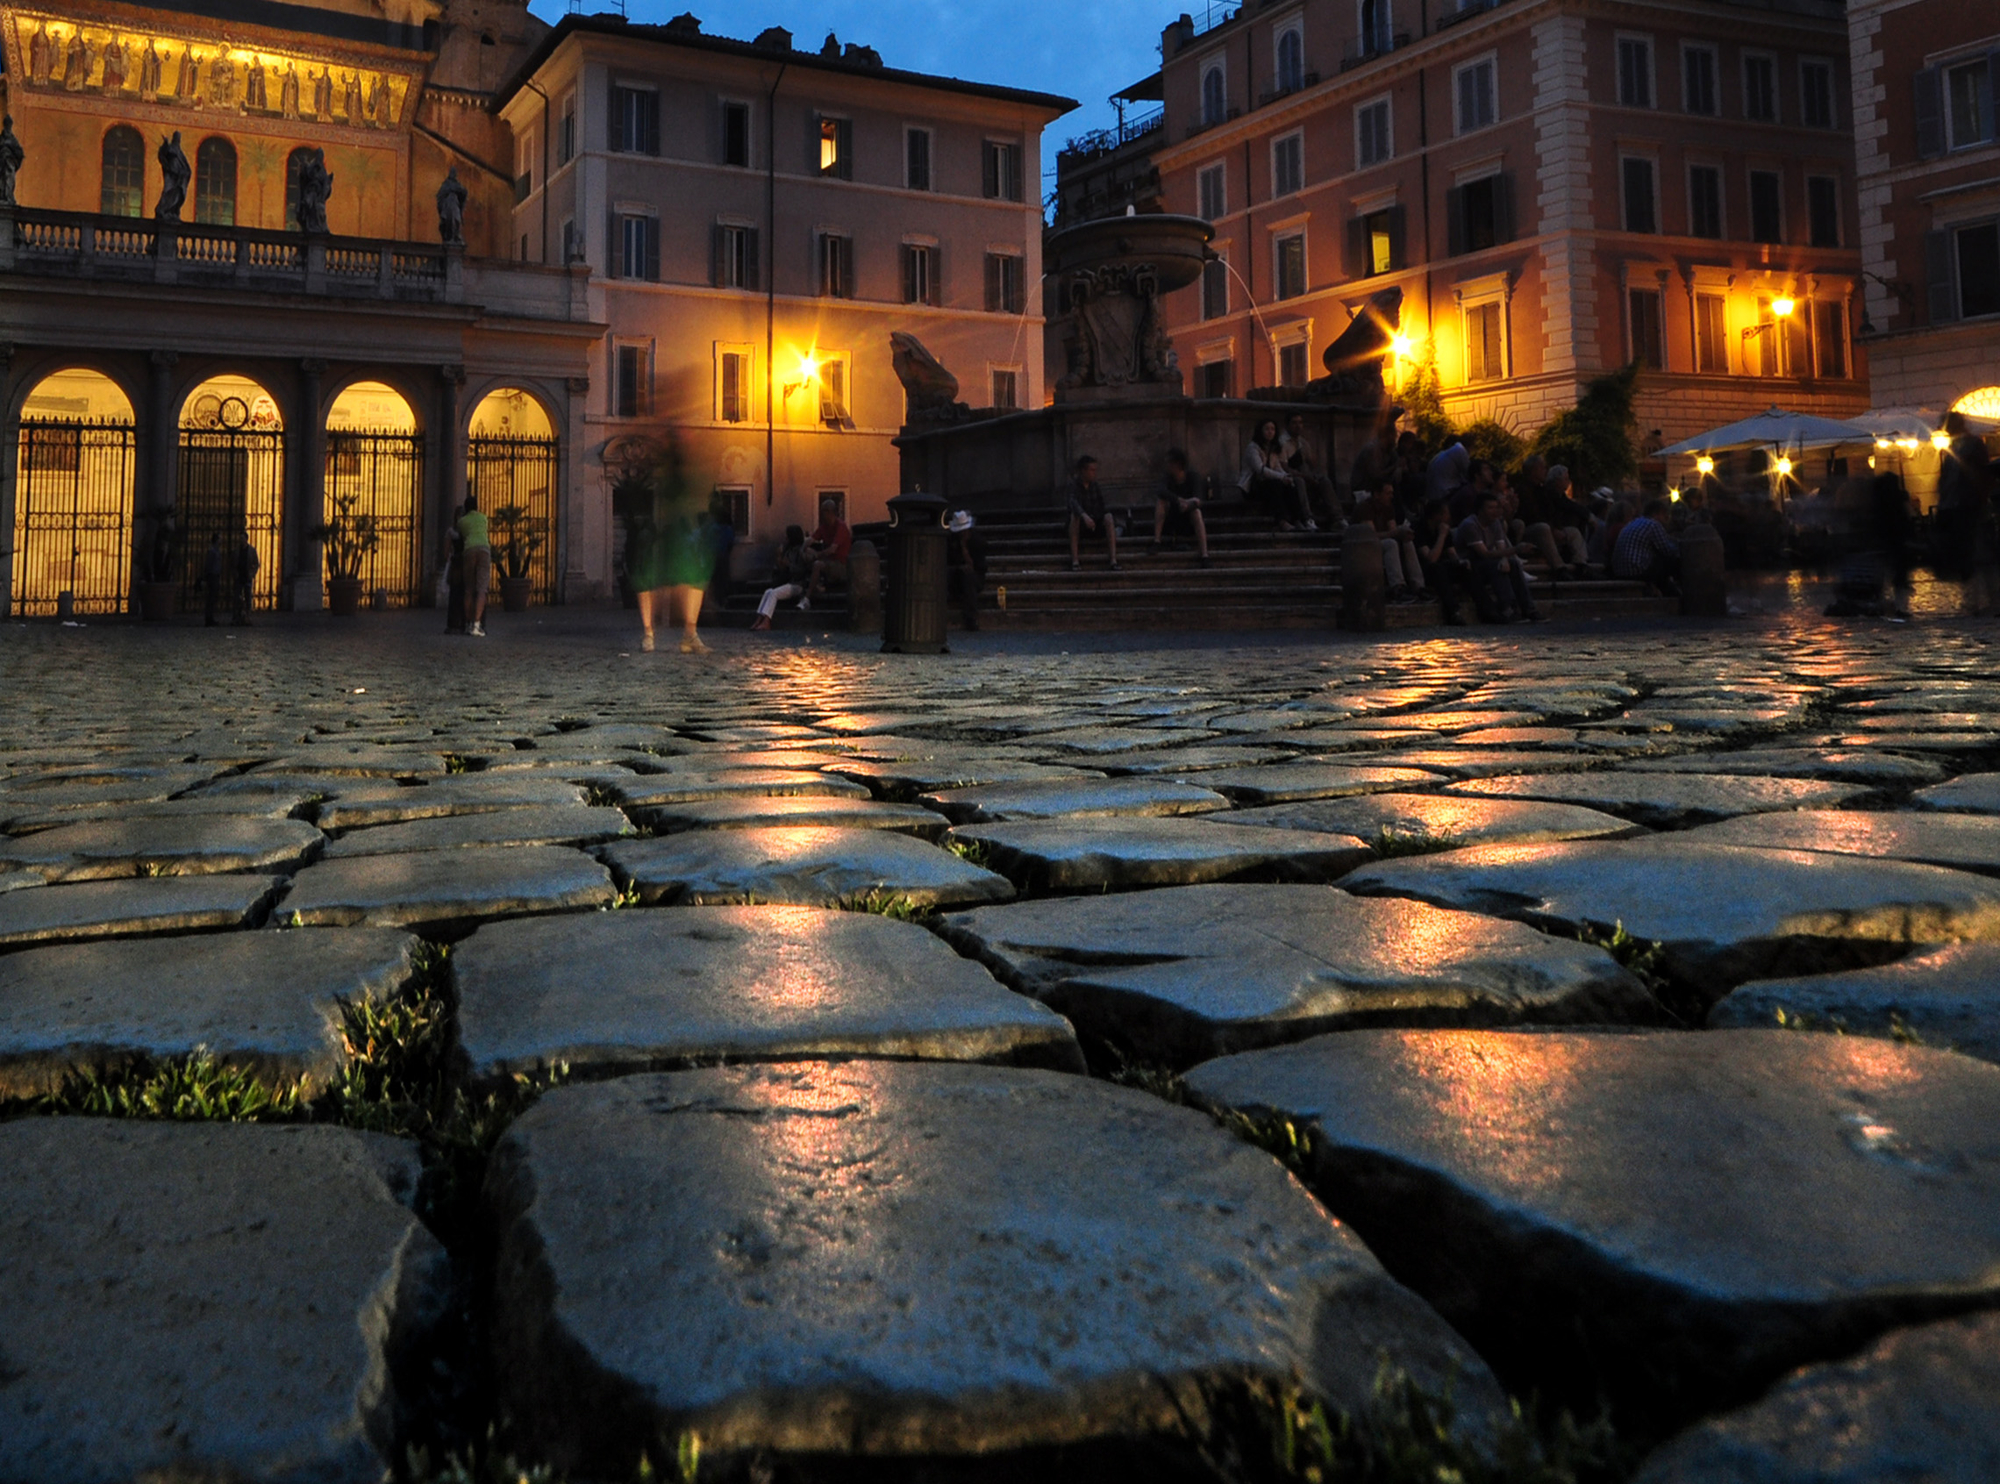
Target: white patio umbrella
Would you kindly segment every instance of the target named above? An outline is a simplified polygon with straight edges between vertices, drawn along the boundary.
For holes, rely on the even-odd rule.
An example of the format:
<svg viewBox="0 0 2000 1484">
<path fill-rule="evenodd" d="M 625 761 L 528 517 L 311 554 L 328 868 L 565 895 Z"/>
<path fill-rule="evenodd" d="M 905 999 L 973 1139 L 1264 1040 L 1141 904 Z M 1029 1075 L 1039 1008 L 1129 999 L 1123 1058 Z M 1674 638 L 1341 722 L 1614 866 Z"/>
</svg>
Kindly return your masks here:
<svg viewBox="0 0 2000 1484">
<path fill-rule="evenodd" d="M 1774 406 L 1763 413 L 1687 439 L 1661 450 L 1661 456 L 1703 455 L 1738 449 L 1770 447 L 1794 451 L 1873 441 L 1874 434 L 1853 423 L 1786 411 Z"/>
<path fill-rule="evenodd" d="M 1929 408 L 1900 406 L 1873 409 L 1852 419 L 1853 424 L 1865 431 L 1871 439 L 1888 441 L 1911 440 L 1928 443 L 1941 422 L 1941 414 Z"/>
</svg>

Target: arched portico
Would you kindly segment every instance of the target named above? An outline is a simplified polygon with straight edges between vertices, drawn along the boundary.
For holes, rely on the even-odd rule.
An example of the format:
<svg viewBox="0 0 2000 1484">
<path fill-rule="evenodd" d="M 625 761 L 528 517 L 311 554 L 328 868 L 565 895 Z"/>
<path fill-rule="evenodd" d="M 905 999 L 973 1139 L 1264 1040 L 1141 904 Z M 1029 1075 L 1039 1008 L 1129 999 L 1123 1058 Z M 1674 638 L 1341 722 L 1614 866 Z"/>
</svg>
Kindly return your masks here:
<svg viewBox="0 0 2000 1484">
<path fill-rule="evenodd" d="M 231 372 L 206 377 L 186 393 L 179 410 L 173 577 L 180 584 L 180 608 L 189 612 L 196 604 L 211 536 L 222 547 L 226 573 L 236 573 L 239 547 L 247 541 L 259 557 L 252 590 L 254 608 L 267 610 L 276 606 L 282 581 L 283 522 L 286 481 L 286 429 L 278 398 L 258 380 Z"/>
<path fill-rule="evenodd" d="M 366 596 L 379 592 L 390 607 L 412 606 L 420 602 L 424 573 L 425 437 L 413 400 L 387 381 L 359 378 L 346 383 L 329 402 L 325 416 L 325 466 L 323 518 L 330 526 L 365 521 L 374 538 L 374 549 L 360 554 L 356 571 Z"/>
<path fill-rule="evenodd" d="M 64 593 L 77 614 L 113 614 L 124 610 L 128 591 L 137 455 L 137 433 L 133 402 L 126 389 L 103 371 L 85 364 L 52 369 L 27 388 L 14 415 L 13 548 L 9 609 L 15 615 L 53 615 L 60 610 Z"/>
<path fill-rule="evenodd" d="M 556 417 L 542 397 L 516 384 L 489 389 L 473 407 L 467 427 L 466 487 L 493 522 L 496 562 L 503 559 L 502 546 L 509 541 L 519 542 L 534 602 L 552 605 L 557 599 L 556 574 L 559 568 L 561 465 Z"/>
</svg>

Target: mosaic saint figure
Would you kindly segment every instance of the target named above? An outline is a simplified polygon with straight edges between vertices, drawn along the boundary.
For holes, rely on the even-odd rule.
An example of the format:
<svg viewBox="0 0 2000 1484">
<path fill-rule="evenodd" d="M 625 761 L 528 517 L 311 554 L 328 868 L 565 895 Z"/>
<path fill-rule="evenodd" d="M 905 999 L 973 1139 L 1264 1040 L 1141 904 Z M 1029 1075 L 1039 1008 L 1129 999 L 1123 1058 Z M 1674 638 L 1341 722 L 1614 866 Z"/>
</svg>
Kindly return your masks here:
<svg viewBox="0 0 2000 1484">
<path fill-rule="evenodd" d="M 300 94 L 299 81 L 295 67 L 288 64 L 280 86 L 280 108 L 283 117 L 289 120 L 299 119 L 300 109 Z"/>
<path fill-rule="evenodd" d="M 351 126 L 360 127 L 364 120 L 361 84 L 358 72 L 352 72 L 347 75 L 344 93 L 344 103 L 345 117 Z"/>
<path fill-rule="evenodd" d="M 143 101 L 152 102 L 157 101 L 162 78 L 162 63 L 156 47 L 149 38 L 146 56 L 141 60 L 140 95 Z"/>
<path fill-rule="evenodd" d="M 29 44 L 30 61 L 29 74 L 33 83 L 38 86 L 47 86 L 50 80 L 53 62 L 53 50 L 45 25 L 39 25 Z"/>
<path fill-rule="evenodd" d="M 332 80 L 329 68 L 318 73 L 314 79 L 313 98 L 313 111 L 316 118 L 323 122 L 328 121 L 332 114 Z"/>
<path fill-rule="evenodd" d="M 246 70 L 245 87 L 245 108 L 261 111 L 268 110 L 266 71 L 260 59 L 253 57 Z"/>
<path fill-rule="evenodd" d="M 114 34 L 106 43 L 103 53 L 103 71 L 100 90 L 108 96 L 123 91 L 127 73 L 127 60 L 124 46 Z"/>
<path fill-rule="evenodd" d="M 84 86 L 90 70 L 90 56 L 83 34 L 80 29 L 72 33 L 66 57 L 64 84 L 66 90 L 72 92 L 80 91 Z"/>
<path fill-rule="evenodd" d="M 197 90 L 199 58 L 192 46 L 183 49 L 174 90 L 175 100 L 187 106 L 200 107 L 200 102 Z"/>
<path fill-rule="evenodd" d="M 378 77 L 375 84 L 376 89 L 372 110 L 373 120 L 377 127 L 386 128 L 393 127 L 395 111 L 393 91 L 392 87 L 387 79 Z"/>
<path fill-rule="evenodd" d="M 236 87 L 235 66 L 225 51 L 217 55 L 210 67 L 209 84 L 211 101 L 217 106 L 226 108 L 234 105 L 236 101 Z"/>
<path fill-rule="evenodd" d="M 159 221 L 179 222 L 187 194 L 192 172 L 181 144 L 179 131 L 175 131 L 170 138 L 163 141 L 156 155 L 162 169 L 163 184 L 155 215 Z"/>
</svg>

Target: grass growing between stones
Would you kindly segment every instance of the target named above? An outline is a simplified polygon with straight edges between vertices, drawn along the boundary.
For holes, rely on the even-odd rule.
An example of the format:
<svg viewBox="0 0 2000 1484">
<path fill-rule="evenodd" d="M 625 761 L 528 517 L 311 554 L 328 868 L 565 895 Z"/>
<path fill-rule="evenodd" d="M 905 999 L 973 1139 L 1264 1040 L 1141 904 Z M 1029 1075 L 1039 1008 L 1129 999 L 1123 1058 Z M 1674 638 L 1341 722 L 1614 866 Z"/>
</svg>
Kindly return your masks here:
<svg viewBox="0 0 2000 1484">
<path fill-rule="evenodd" d="M 272 1087 L 244 1069 L 225 1064 L 203 1049 L 178 1059 L 137 1059 L 109 1073 L 78 1071 L 67 1073 L 54 1091 L 32 1100 L 27 1107 L 35 1113 L 183 1121 L 294 1121 L 300 1114 L 301 1102 L 297 1085 Z"/>
<path fill-rule="evenodd" d="M 1441 853 L 1461 848 L 1465 843 L 1461 836 L 1446 834 L 1441 835 L 1425 832 L 1399 832 L 1385 824 L 1374 839 L 1368 842 L 1379 858 L 1386 859 Z"/>
</svg>

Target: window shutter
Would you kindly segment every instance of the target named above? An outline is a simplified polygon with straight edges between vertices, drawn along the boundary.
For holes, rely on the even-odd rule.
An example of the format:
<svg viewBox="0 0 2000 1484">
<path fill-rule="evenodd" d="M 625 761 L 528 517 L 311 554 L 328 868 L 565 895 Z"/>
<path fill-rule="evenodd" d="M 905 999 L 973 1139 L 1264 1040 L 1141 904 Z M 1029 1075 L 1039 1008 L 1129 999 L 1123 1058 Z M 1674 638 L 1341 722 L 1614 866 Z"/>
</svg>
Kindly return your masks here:
<svg viewBox="0 0 2000 1484">
<path fill-rule="evenodd" d="M 983 193 L 988 198 L 997 198 L 1000 193 L 999 168 L 999 153 L 997 147 L 990 141 L 983 144 Z"/>
<path fill-rule="evenodd" d="M 656 218 L 646 218 L 644 222 L 645 260 L 643 277 L 648 281 L 657 282 L 660 278 L 660 221 Z"/>
<path fill-rule="evenodd" d="M 997 256 L 989 253 L 985 259 L 985 307 L 988 312 L 994 312 L 1002 308 L 1002 299 L 1000 279 L 1000 261 Z"/>
<path fill-rule="evenodd" d="M 1493 192 L 1496 241 L 1502 243 L 1512 242 L 1516 235 L 1514 203 L 1514 181 L 1511 172 L 1504 172 L 1493 178 Z"/>
<path fill-rule="evenodd" d="M 1464 192 L 1462 187 L 1453 187 L 1446 190 L 1447 237 L 1447 255 L 1451 257 L 1462 255 L 1466 250 Z"/>
<path fill-rule="evenodd" d="M 1928 158 L 1944 154 L 1946 147 L 1942 75 L 1937 67 L 1922 69 L 1914 75 L 1917 148 L 1920 157 Z"/>
<path fill-rule="evenodd" d="M 1345 256 L 1343 265 L 1346 276 L 1355 279 L 1366 277 L 1368 264 L 1367 249 L 1367 227 L 1365 218 L 1354 217 L 1349 219 L 1345 242 Z"/>
<path fill-rule="evenodd" d="M 2000 48 L 1988 53 L 1989 87 L 1989 132 L 1987 137 L 1989 141 L 2000 140 Z"/>
<path fill-rule="evenodd" d="M 726 229 L 719 223 L 711 226 L 711 280 L 713 287 L 726 287 Z"/>
<path fill-rule="evenodd" d="M 608 212 L 606 219 L 606 250 L 605 259 L 607 276 L 614 278 L 622 276 L 622 237 L 620 217 L 614 212 Z"/>
<path fill-rule="evenodd" d="M 1390 242 L 1391 271 L 1400 271 L 1406 266 L 1405 243 L 1405 209 L 1399 205 L 1387 209 L 1388 226 Z"/>
<path fill-rule="evenodd" d="M 745 280 L 743 287 L 747 289 L 756 289 L 760 287 L 759 230 L 754 228 L 743 229 L 745 245 Z"/>
<path fill-rule="evenodd" d="M 642 149 L 647 155 L 656 156 L 660 154 L 659 112 L 659 96 L 657 92 L 647 92 L 638 95 L 643 125 Z"/>
<path fill-rule="evenodd" d="M 1937 325 L 1958 319 L 1955 277 L 1953 270 L 1951 234 L 1946 231 L 1927 231 L 1924 238 L 1924 246 L 1930 322 Z"/>
<path fill-rule="evenodd" d="M 838 153 L 837 174 L 840 179 L 849 180 L 853 179 L 853 161 L 852 120 L 843 118 L 837 121 L 837 149 Z"/>
<path fill-rule="evenodd" d="M 607 148 L 614 151 L 621 149 L 623 140 L 624 106 L 627 95 L 626 91 L 613 85 L 608 91 L 607 126 Z"/>
</svg>

